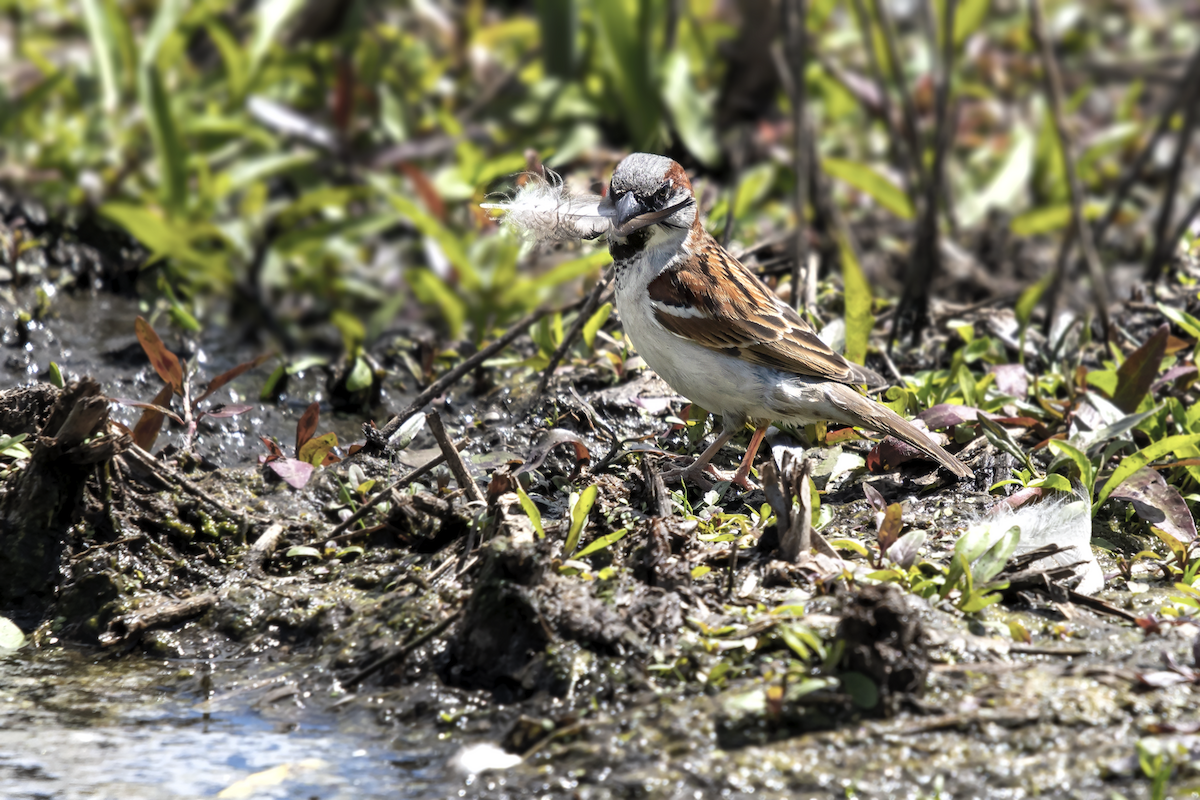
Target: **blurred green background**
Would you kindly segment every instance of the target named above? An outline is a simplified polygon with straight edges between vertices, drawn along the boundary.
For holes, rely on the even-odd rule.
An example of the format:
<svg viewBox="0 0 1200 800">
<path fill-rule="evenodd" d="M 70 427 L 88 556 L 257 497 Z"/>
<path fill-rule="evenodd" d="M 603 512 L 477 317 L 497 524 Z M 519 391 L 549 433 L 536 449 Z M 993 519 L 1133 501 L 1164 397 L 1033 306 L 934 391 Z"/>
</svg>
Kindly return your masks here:
<svg viewBox="0 0 1200 800">
<path fill-rule="evenodd" d="M 503 2 L 461 0 L 197 2 L 130 0 L 0 2 L 0 185 L 8 199 L 35 200 L 79 235 L 116 228 L 141 245 L 107 250 L 122 257 L 105 280 L 165 308 L 184 327 L 262 316 L 284 340 L 303 341 L 314 322 L 333 320 L 349 338 L 368 341 L 399 318 L 421 318 L 449 338 L 482 340 L 548 299 L 574 298 L 609 260 L 602 247 L 569 248 L 530 258 L 477 207 L 488 193 L 508 190 L 533 153 L 585 190 L 595 188 L 629 150 L 650 150 L 674 156 L 695 176 L 711 231 L 783 262 L 795 223 L 791 99 L 795 85 L 795 40 L 785 41 L 784 3 L 767 0 L 611 0 Z M 937 64 L 950 34 L 949 94 L 953 107 L 941 225 L 968 265 L 941 278 L 965 300 L 1021 288 L 1045 272 L 1070 218 L 1063 162 L 1043 92 L 1027 3 L 1010 0 L 960 0 L 953 5 L 953 31 L 944 30 L 949 0 L 809 0 L 803 81 L 821 192 L 848 222 L 876 296 L 897 294 L 915 223 L 913 176 L 934 154 Z M 1200 39 L 1197 2 L 1045 0 L 1045 11 L 1068 93 L 1067 118 L 1090 218 L 1102 215 L 1128 162 L 1148 140 Z M 1160 156 L 1152 160 L 1104 245 L 1105 264 L 1135 263 L 1145 255 L 1157 192 L 1169 171 L 1173 117 Z M 10 208 L 0 262 L 19 276 L 22 254 L 45 243 L 17 231 Z M 838 275 L 830 222 L 810 219 L 825 275 Z M 904 164 L 900 114 L 906 103 L 914 116 L 920 165 Z"/>
</svg>

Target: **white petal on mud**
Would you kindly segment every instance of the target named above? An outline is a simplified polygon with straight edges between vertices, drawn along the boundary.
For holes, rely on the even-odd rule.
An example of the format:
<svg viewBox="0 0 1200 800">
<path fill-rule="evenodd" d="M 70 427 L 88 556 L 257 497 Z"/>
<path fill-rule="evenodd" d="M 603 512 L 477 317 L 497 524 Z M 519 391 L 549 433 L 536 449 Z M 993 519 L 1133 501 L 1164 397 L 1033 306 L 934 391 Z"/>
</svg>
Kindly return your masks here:
<svg viewBox="0 0 1200 800">
<path fill-rule="evenodd" d="M 506 770 L 522 762 L 521 756 L 509 753 L 493 743 L 479 743 L 464 746 L 449 759 L 448 764 L 453 770 L 463 774 L 477 774 L 491 770 Z"/>
<path fill-rule="evenodd" d="M 509 201 L 480 204 L 482 208 L 503 214 L 503 224 L 537 241 L 556 241 L 593 238 L 607 232 L 610 227 L 610 219 L 600 214 L 599 208 L 602 198 L 592 194 L 571 195 L 559 177 L 551 172 L 546 179 L 535 178 L 526 182 Z"/>
<path fill-rule="evenodd" d="M 993 514 L 974 523 L 1003 531 L 1015 525 L 1021 528 L 1021 537 L 1015 553 L 1020 555 L 1051 543 L 1067 548 L 1050 558 L 1060 566 L 1084 561 L 1075 567 L 1075 572 L 1081 579 L 1075 590 L 1086 595 L 1093 595 L 1104 587 L 1103 573 L 1091 548 L 1091 523 L 1090 506 L 1087 501 L 1074 497 L 1065 496 L 1039 503 L 1026 505 L 1014 511 L 1004 504 Z"/>
</svg>

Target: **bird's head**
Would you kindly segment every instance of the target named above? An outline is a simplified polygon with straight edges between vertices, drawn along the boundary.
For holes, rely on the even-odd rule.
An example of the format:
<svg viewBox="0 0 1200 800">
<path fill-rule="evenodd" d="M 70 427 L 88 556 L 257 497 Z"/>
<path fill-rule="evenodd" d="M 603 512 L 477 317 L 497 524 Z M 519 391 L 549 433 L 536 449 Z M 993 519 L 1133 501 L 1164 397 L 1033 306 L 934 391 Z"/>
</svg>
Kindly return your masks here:
<svg viewBox="0 0 1200 800">
<path fill-rule="evenodd" d="M 600 213 L 612 219 L 612 234 L 622 237 L 649 226 L 658 226 L 686 231 L 692 227 L 696 218 L 696 205 L 692 187 L 684 170 L 677 162 L 662 156 L 644 153 L 634 153 L 622 160 L 615 169 L 608 191 L 600 206 Z"/>
</svg>

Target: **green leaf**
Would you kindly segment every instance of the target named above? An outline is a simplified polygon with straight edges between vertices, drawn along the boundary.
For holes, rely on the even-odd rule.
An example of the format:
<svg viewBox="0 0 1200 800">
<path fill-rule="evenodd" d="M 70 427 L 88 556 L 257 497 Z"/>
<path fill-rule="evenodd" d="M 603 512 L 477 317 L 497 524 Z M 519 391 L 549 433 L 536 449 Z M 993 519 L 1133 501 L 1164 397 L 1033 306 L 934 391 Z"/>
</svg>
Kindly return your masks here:
<svg viewBox="0 0 1200 800">
<path fill-rule="evenodd" d="M 915 216 L 912 205 L 904 191 L 882 174 L 867 164 L 843 159 L 827 158 L 822 161 L 822 168 L 829 174 L 847 183 L 871 197 L 881 206 L 902 219 L 909 220 Z"/>
<path fill-rule="evenodd" d="M 969 581 L 969 563 L 963 553 L 957 551 L 952 558 L 943 584 L 938 594 L 940 598 L 945 599 L 957 586 L 960 581 L 965 578 Z"/>
<path fill-rule="evenodd" d="M 1003 598 L 1001 594 L 996 593 L 990 594 L 973 594 L 959 607 L 962 612 L 967 613 L 974 613 L 979 611 L 986 607 L 1001 601 Z"/>
<path fill-rule="evenodd" d="M 868 557 L 868 550 L 863 544 L 857 541 L 849 539 L 836 539 L 828 541 L 830 545 L 836 548 L 851 551 L 863 557 Z"/>
<path fill-rule="evenodd" d="M 711 92 L 703 93 L 698 90 L 692 78 L 689 58 L 683 49 L 676 49 L 667 54 L 664 65 L 663 101 L 671 115 L 675 128 L 687 149 L 704 165 L 711 167 L 720 162 L 720 147 L 714 126 L 713 113 L 715 97 Z"/>
<path fill-rule="evenodd" d="M 59 365 L 55 362 L 50 362 L 48 379 L 51 384 L 61 389 L 66 385 Z"/>
<path fill-rule="evenodd" d="M 654 30 L 646 18 L 653 9 L 652 4 L 638 2 L 634 0 L 596 0 L 592 6 L 600 51 L 604 58 L 606 75 L 610 79 L 622 112 L 620 116 L 627 126 L 633 147 L 653 151 L 658 143 L 661 120 L 661 110 L 651 58 L 651 36 Z"/>
<path fill-rule="evenodd" d="M 461 338 L 467 315 L 467 307 L 464 301 L 431 270 L 422 268 L 409 270 L 406 274 L 410 289 L 420 302 L 427 305 L 436 304 L 439 308 L 451 339 Z"/>
<path fill-rule="evenodd" d="M 571 509 L 571 523 L 563 549 L 564 557 L 570 557 L 578 546 L 579 539 L 587 520 L 588 515 L 597 498 L 599 488 L 594 484 L 584 489 L 578 496 Z"/>
<path fill-rule="evenodd" d="M 1010 224 L 1010 228 L 1013 234 L 1023 237 L 1053 232 L 1062 229 L 1069 224 L 1071 217 L 1071 209 L 1069 204 L 1064 203 L 1056 205 L 1037 208 L 1013 217 Z"/>
<path fill-rule="evenodd" d="M 607 548 L 625 536 L 628 530 L 623 528 L 608 534 L 598 537 L 576 553 L 574 554 L 573 558 L 581 558 Z"/>
<path fill-rule="evenodd" d="M 845 358 L 857 364 L 864 363 L 869 343 L 870 334 L 875 322 L 871 309 L 872 305 L 872 298 L 870 286 L 852 248 L 844 236 L 837 236 L 841 258 L 845 296 L 845 309 L 846 339 Z"/>
<path fill-rule="evenodd" d="M 1095 468 L 1087 454 L 1073 445 L 1062 440 L 1050 439 L 1047 444 L 1051 449 L 1071 459 L 1076 465 L 1080 473 L 1080 479 L 1090 496 L 1096 480 Z"/>
<path fill-rule="evenodd" d="M 250 72 L 252 82 L 259 74 L 264 59 L 272 44 L 281 41 L 285 26 L 294 15 L 304 4 L 304 0 L 264 0 L 255 6 L 257 26 L 250 47 Z"/>
<path fill-rule="evenodd" d="M 960 0 L 956 11 L 954 23 L 954 42 L 956 46 L 960 45 L 971 35 L 981 28 L 987 16 L 991 0 Z"/>
<path fill-rule="evenodd" d="M 272 153 L 262 156 L 237 160 L 222 176 L 224 180 L 223 188 L 230 192 L 241 190 L 253 183 L 281 175 L 313 163 L 316 159 L 316 153 L 311 151 L 302 151 L 293 153 Z"/>
<path fill-rule="evenodd" d="M 165 90 L 158 67 L 152 63 L 143 65 L 139 73 L 138 89 L 141 105 L 145 111 L 158 164 L 160 185 L 160 199 L 164 206 L 173 213 L 182 213 L 186 203 L 186 155 L 180 139 L 170 105 L 170 100 Z"/>
<path fill-rule="evenodd" d="M 1003 569 L 1019 544 L 1021 532 L 1019 526 L 1013 526 L 972 565 L 972 573 L 973 583 L 982 587 Z"/>
<path fill-rule="evenodd" d="M 879 704 L 879 691 L 877 685 L 867 676 L 858 672 L 847 672 L 838 675 L 842 688 L 856 706 L 867 711 L 874 708 Z"/>
<path fill-rule="evenodd" d="M 111 0 L 82 0 L 83 15 L 101 88 L 103 111 L 110 113 L 116 110 L 120 102 L 119 81 L 117 75 L 120 45 L 110 22 Z"/>
<path fill-rule="evenodd" d="M 518 484 L 516 490 L 521 507 L 530 519 L 538 539 L 544 539 L 545 533 L 541 516 L 540 511 L 532 500 Z"/>
<path fill-rule="evenodd" d="M 587 321 L 582 328 L 582 336 L 589 350 L 594 350 L 596 336 L 610 316 L 613 306 L 611 302 L 602 305 L 596 311 Z"/>
<path fill-rule="evenodd" d="M 576 42 L 579 26 L 580 4 L 574 0 L 537 0 L 536 6 L 541 38 L 544 65 L 547 73 L 557 78 L 567 80 L 574 76 L 577 61 Z"/>
<path fill-rule="evenodd" d="M 1054 272 L 1048 272 L 1045 276 L 1021 292 L 1015 307 L 1015 315 L 1021 329 L 1027 327 L 1031 318 L 1033 311 L 1044 294 L 1053 282 L 1054 278 Z"/>
<path fill-rule="evenodd" d="M 1195 338 L 1200 338 L 1200 320 L 1185 311 L 1171 307 L 1159 302 L 1157 306 L 1161 313 L 1183 330 L 1189 335 Z"/>
<path fill-rule="evenodd" d="M 289 549 L 285 555 L 290 558 L 303 557 L 310 557 L 320 559 L 322 555 L 321 551 L 314 547 L 310 546 L 296 546 Z"/>
<path fill-rule="evenodd" d="M 792 652 L 801 660 L 806 661 L 812 658 L 812 650 L 806 645 L 793 626 L 787 625 L 781 625 L 776 628 L 780 637 Z"/>
<path fill-rule="evenodd" d="M 374 374 L 364 358 L 360 357 L 356 358 L 350 373 L 347 377 L 346 384 L 346 389 L 351 392 L 357 392 L 368 388 L 372 385 L 374 378 Z"/>
<path fill-rule="evenodd" d="M 179 24 L 188 5 L 185 0 L 162 0 L 155 16 L 141 42 L 141 49 L 139 63 L 142 68 L 152 65 L 158 57 L 161 46 L 170 34 L 179 28 Z"/>
</svg>

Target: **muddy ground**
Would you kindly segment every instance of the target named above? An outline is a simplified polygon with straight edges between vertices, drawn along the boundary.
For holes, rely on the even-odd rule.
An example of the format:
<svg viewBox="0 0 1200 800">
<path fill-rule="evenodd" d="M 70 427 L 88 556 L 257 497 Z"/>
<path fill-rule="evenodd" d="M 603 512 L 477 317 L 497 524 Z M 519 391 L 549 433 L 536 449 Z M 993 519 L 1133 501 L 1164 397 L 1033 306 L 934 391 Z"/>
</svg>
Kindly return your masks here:
<svg viewBox="0 0 1200 800">
<path fill-rule="evenodd" d="M 245 660 L 243 680 L 261 704 L 302 703 L 332 714 L 359 714 L 380 731 L 424 730 L 463 747 L 455 760 L 464 797 L 896 797 L 1151 796 L 1149 772 L 1171 768 L 1171 793 L 1198 788 L 1197 626 L 1190 616 L 1164 614 L 1178 595 L 1168 571 L 1133 555 L 1164 548 L 1117 503 L 1104 507 L 1092 523 L 1105 587 L 1092 599 L 1070 593 L 1071 574 L 1035 561 L 997 604 L 965 614 L 950 597 L 921 597 L 914 584 L 946 568 L 961 532 L 1009 489 L 988 491 L 1021 465 L 977 429 L 954 442 L 978 477 L 960 484 L 921 460 L 871 474 L 865 465 L 874 443 L 858 437 L 809 448 L 800 432 L 778 433 L 772 451 L 810 458 L 820 503 L 818 549 L 786 563 L 767 494 L 717 484 L 715 491 L 661 485 L 666 455 L 697 451 L 710 431 L 680 424 L 686 403 L 634 359 L 614 370 L 596 358 L 569 358 L 542 396 L 527 368 L 485 365 L 447 387 L 415 415 L 415 436 L 403 449 L 347 448 L 366 417 L 382 424 L 424 388 L 401 368 L 422 355 L 416 334 L 382 341 L 373 354 L 387 374 L 368 413 L 325 414 L 317 431 L 339 430 L 341 460 L 318 469 L 300 489 L 256 461 L 265 422 L 290 456 L 292 427 L 327 378 L 318 370 L 297 375 L 287 398 L 239 417 L 202 420 L 193 443 L 172 426 L 146 455 L 112 421 L 134 429 L 141 410 L 117 403 L 81 436 L 79 448 L 108 449 L 60 474 L 60 531 L 48 540 L 23 593 L 7 592 L 7 614 L 29 633 L 28 648 L 78 650 L 92 663 L 163 657 L 202 665 L 174 673 L 174 689 L 220 704 L 223 692 L 203 663 Z M 133 320 L 71 358 L 66 394 L 44 382 L 44 364 L 64 358 L 64 340 L 86 341 L 89 312 L 112 297 L 64 296 L 57 310 L 5 332 L 8 389 L 0 395 L 0 433 L 51 436 L 47 425 L 94 375 L 97 397 L 153 396 L 157 379 L 133 339 Z M 876 512 L 863 485 L 901 507 L 901 532 L 925 531 L 915 572 L 898 581 L 881 578 Z M 938 315 L 986 335 L 1011 329 L 1011 311 L 985 305 L 940 308 Z M 1124 304 L 1116 318 L 1132 340 L 1143 340 L 1163 321 L 1153 304 Z M 226 334 L 188 344 L 225 368 L 254 355 Z M 937 337 L 896 360 L 904 375 L 945 362 L 951 343 Z M 20 469 L 0 483 L 4 512 L 28 514 L 38 497 L 19 494 Z M 571 553 L 571 498 L 592 485 L 597 494 Z M 254 398 L 263 379 L 251 371 L 230 384 L 233 398 Z M 472 746 L 487 742 L 520 759 L 503 767 Z M 31 291 L 13 287 L 10 314 L 32 302 Z M 1106 354 L 1095 344 L 1084 346 L 1083 365 L 1097 366 Z M 720 456 L 722 468 L 736 465 L 743 436 Z M 255 685 L 249 673 L 270 662 L 272 677 Z M 534 355 L 528 338 L 516 339 L 517 356 Z M 1043 447 L 1031 456 L 1043 468 L 1050 458 Z M 537 509 L 531 518 L 517 485 Z"/>
</svg>

